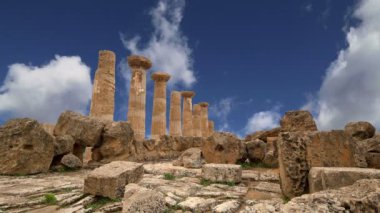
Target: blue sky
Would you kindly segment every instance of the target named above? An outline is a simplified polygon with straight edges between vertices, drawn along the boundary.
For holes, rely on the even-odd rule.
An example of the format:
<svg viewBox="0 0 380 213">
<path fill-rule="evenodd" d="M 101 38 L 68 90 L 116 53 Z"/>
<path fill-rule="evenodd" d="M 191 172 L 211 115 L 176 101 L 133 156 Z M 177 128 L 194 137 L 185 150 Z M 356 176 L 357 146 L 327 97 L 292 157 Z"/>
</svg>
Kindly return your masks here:
<svg viewBox="0 0 380 213">
<path fill-rule="evenodd" d="M 126 120 L 128 95 L 128 69 L 125 65 L 125 58 L 132 53 L 144 54 L 152 59 L 154 66 L 151 71 L 167 71 L 174 77 L 168 90 L 195 90 L 194 103 L 205 101 L 211 103 L 210 118 L 215 120 L 217 129 L 229 131 L 242 135 L 252 131 L 274 127 L 285 111 L 306 108 L 313 112 L 321 129 L 342 128 L 345 122 L 352 120 L 369 120 L 380 127 L 380 112 L 377 108 L 380 97 L 377 93 L 380 80 L 378 56 L 380 56 L 380 15 L 380 5 L 378 0 L 349 0 L 343 1 L 321 0 L 299 0 L 281 1 L 275 0 L 240 1 L 162 0 L 157 1 L 147 0 L 134 1 L 122 0 L 104 1 L 98 0 L 35 1 L 3 0 L 0 10 L 0 122 L 15 117 L 32 117 L 44 122 L 54 122 L 59 112 L 68 109 L 88 113 L 91 82 L 97 66 L 98 51 L 104 49 L 115 51 L 117 59 L 116 80 L 117 84 L 115 120 Z M 152 82 L 148 82 L 147 115 L 147 125 L 149 133 L 153 86 Z"/>
</svg>

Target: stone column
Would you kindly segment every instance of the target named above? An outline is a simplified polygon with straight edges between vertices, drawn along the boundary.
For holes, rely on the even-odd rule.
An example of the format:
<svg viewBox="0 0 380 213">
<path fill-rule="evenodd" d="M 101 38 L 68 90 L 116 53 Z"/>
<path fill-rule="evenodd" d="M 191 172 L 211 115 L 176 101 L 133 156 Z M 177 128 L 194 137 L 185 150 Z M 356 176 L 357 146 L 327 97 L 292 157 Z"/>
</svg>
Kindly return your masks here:
<svg viewBox="0 0 380 213">
<path fill-rule="evenodd" d="M 183 124 L 182 128 L 182 132 L 183 136 L 193 136 L 192 114 L 192 98 L 194 97 L 195 93 L 192 91 L 185 91 L 183 92 L 182 93 L 182 97 L 184 98 L 183 103 L 183 120 L 182 124 Z"/>
<path fill-rule="evenodd" d="M 170 110 L 170 129 L 169 127 L 170 135 L 173 136 L 182 136 L 181 115 L 181 92 L 177 91 L 172 91 L 171 95 Z"/>
<path fill-rule="evenodd" d="M 210 120 L 208 122 L 208 136 L 209 136 L 213 135 L 214 131 L 214 122 Z"/>
<path fill-rule="evenodd" d="M 152 65 L 151 61 L 145 57 L 133 55 L 128 57 L 128 63 L 131 69 L 132 75 L 130 85 L 129 99 L 128 112 L 128 121 L 130 122 L 131 126 L 134 131 L 135 139 L 140 141 L 145 139 L 145 129 L 146 107 L 146 72 Z"/>
<path fill-rule="evenodd" d="M 115 55 L 112 51 L 104 50 L 100 50 L 99 53 L 98 67 L 95 74 L 93 87 L 93 91 L 90 109 L 90 116 L 93 117 L 99 118 L 103 120 L 113 121 L 114 116 L 115 92 Z"/>
<path fill-rule="evenodd" d="M 202 137 L 201 124 L 201 106 L 199 104 L 195 104 L 193 107 L 193 133 L 194 137 Z"/>
<path fill-rule="evenodd" d="M 151 134 L 151 138 L 154 139 L 159 140 L 161 136 L 166 134 L 166 94 L 167 82 L 170 78 L 170 75 L 166 73 L 162 72 L 154 72 L 151 77 L 154 82 L 154 89 L 153 106 L 152 119 Z"/>
<path fill-rule="evenodd" d="M 208 125 L 208 108 L 209 104 L 205 102 L 201 102 L 203 103 L 200 103 L 201 109 L 201 125 L 202 137 L 207 137 L 208 135 L 208 130 L 209 132 Z"/>
</svg>

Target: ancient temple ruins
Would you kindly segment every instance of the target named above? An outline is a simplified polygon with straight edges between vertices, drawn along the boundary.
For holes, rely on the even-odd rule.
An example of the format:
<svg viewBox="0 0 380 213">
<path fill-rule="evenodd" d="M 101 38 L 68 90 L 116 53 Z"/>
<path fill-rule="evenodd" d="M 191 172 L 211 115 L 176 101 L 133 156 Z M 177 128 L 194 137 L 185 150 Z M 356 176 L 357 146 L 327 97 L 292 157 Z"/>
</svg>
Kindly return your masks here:
<svg viewBox="0 0 380 213">
<path fill-rule="evenodd" d="M 167 126 L 167 84 L 171 77 L 168 73 L 162 72 L 155 72 L 150 76 L 154 82 L 154 91 L 151 130 L 151 138 L 158 140 L 162 135 L 197 137 L 207 137 L 213 134 L 214 130 L 214 122 L 208 119 L 208 103 L 204 102 L 193 105 L 192 100 L 196 93 L 192 91 L 171 91 L 170 98 L 169 124 Z M 147 58 L 142 56 L 132 55 L 128 57 L 128 62 L 131 72 L 131 78 L 129 94 L 128 110 L 127 119 L 134 131 L 136 140 L 140 141 L 145 139 L 146 131 L 146 96 L 147 72 L 152 66 L 152 62 Z M 99 61 L 94 80 L 93 93 L 90 112 L 90 116 L 99 118 L 105 120 L 113 121 L 115 102 L 115 63 L 116 59 L 115 54 L 111 51 L 103 50 L 99 52 Z M 167 128 L 170 130 L 167 134 Z"/>
</svg>

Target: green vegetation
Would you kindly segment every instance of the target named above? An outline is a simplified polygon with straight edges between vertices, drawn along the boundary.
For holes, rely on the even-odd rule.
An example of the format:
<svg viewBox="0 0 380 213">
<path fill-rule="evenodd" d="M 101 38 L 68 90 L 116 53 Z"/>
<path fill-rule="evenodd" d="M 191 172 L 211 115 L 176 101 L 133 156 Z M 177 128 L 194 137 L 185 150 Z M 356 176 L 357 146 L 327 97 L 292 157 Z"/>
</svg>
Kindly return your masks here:
<svg viewBox="0 0 380 213">
<path fill-rule="evenodd" d="M 56 202 L 58 202 L 56 196 L 54 194 L 48 193 L 50 194 L 45 194 L 44 197 L 43 203 L 50 205 L 54 205 L 58 203 Z"/>
<path fill-rule="evenodd" d="M 164 173 L 164 179 L 167 180 L 174 180 L 176 178 L 173 174 L 169 173 Z"/>
<path fill-rule="evenodd" d="M 184 209 L 181 207 L 177 205 L 174 206 L 171 206 L 165 209 L 164 212 L 165 213 L 174 213 L 179 210 L 182 210 L 183 213 Z"/>
<path fill-rule="evenodd" d="M 284 195 L 282 195 L 282 199 L 284 204 L 285 204 L 290 201 L 290 198 Z"/>
<path fill-rule="evenodd" d="M 92 203 L 85 206 L 85 209 L 87 209 L 91 208 L 92 210 L 96 210 L 106 205 L 107 204 L 116 202 L 120 202 L 121 200 L 120 198 L 114 199 L 103 197 L 98 197 L 95 199 L 97 200 Z"/>
<path fill-rule="evenodd" d="M 244 163 L 240 163 L 240 164 L 243 170 L 244 169 L 260 168 L 274 168 L 270 165 L 266 164 L 262 162 L 242 162 Z"/>
<path fill-rule="evenodd" d="M 214 181 L 209 180 L 205 179 L 201 179 L 200 184 L 204 186 L 208 186 L 212 184 L 221 184 L 231 186 L 235 186 L 236 184 L 235 182 L 231 181 L 224 182 Z"/>
</svg>

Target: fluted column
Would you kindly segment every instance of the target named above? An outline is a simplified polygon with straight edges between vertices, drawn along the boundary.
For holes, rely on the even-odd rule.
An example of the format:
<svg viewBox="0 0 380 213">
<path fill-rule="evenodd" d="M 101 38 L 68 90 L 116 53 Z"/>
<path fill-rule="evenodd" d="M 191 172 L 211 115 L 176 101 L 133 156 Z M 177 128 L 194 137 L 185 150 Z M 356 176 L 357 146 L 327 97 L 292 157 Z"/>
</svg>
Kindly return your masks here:
<svg viewBox="0 0 380 213">
<path fill-rule="evenodd" d="M 208 108 L 209 104 L 205 102 L 201 102 L 203 103 L 200 103 L 201 109 L 201 125 L 202 137 L 207 137 L 208 135 L 208 130 L 209 132 L 208 125 Z"/>
<path fill-rule="evenodd" d="M 94 80 L 92 97 L 90 109 L 90 116 L 98 118 L 105 120 L 113 121 L 114 116 L 115 92 L 115 62 L 116 58 L 114 52 L 106 50 L 99 51 L 98 67 L 95 74 Z"/>
<path fill-rule="evenodd" d="M 132 75 L 131 79 L 129 96 L 128 115 L 128 121 L 130 122 L 131 126 L 134 131 L 135 139 L 138 140 L 143 140 L 145 137 L 145 130 L 146 108 L 146 72 L 152 65 L 149 59 L 145 58 L 146 57 L 133 55 L 128 57 L 128 63 L 131 69 Z"/>
<path fill-rule="evenodd" d="M 167 82 L 170 78 L 170 75 L 166 73 L 162 72 L 154 72 L 151 77 L 154 82 L 154 89 L 153 106 L 152 119 L 151 134 L 151 138 L 157 140 L 161 138 L 159 137 L 166 134 L 166 94 Z"/>
<path fill-rule="evenodd" d="M 182 125 L 183 123 L 182 130 L 183 136 L 193 136 L 192 114 L 192 98 L 194 97 L 195 93 L 191 91 L 186 91 L 182 92 L 182 97 L 184 98 L 183 103 L 183 120 Z"/>
<path fill-rule="evenodd" d="M 214 134 L 214 121 L 209 120 L 208 123 L 208 136 L 210 136 Z"/>
<path fill-rule="evenodd" d="M 182 136 L 181 121 L 181 92 L 177 91 L 172 91 L 171 95 L 170 108 L 170 129 L 169 127 L 170 135 L 173 136 Z"/>
<path fill-rule="evenodd" d="M 193 133 L 194 137 L 202 137 L 201 124 L 201 106 L 199 104 L 195 104 L 193 107 Z"/>
</svg>

